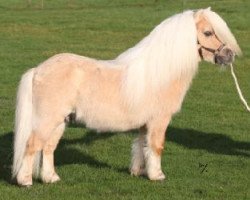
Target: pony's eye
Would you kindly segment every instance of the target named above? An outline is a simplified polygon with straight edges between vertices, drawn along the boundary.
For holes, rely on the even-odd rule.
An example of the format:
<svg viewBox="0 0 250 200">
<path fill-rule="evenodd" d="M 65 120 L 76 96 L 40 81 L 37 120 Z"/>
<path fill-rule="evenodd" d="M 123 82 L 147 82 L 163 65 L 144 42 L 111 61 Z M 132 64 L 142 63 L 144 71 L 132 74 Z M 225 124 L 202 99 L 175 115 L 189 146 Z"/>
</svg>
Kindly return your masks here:
<svg viewBox="0 0 250 200">
<path fill-rule="evenodd" d="M 206 37 L 212 36 L 213 33 L 210 31 L 205 31 L 204 34 Z"/>
</svg>

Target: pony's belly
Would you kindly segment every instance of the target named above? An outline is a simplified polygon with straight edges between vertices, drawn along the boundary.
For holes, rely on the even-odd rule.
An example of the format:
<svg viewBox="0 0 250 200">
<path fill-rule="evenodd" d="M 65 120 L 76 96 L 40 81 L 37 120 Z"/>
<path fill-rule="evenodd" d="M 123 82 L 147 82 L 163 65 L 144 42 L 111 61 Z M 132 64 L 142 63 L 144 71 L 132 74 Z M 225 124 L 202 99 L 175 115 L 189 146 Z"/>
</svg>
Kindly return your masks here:
<svg viewBox="0 0 250 200">
<path fill-rule="evenodd" d="M 79 109 L 76 113 L 76 117 L 77 121 L 79 121 L 85 124 L 87 128 L 94 129 L 98 131 L 104 132 L 107 131 L 125 131 L 138 128 L 144 125 L 146 120 L 145 121 L 145 117 L 140 114 L 136 115 L 132 114 L 126 114 L 122 112 L 119 112 L 119 108 L 118 110 L 113 109 L 108 111 L 96 108 L 91 111 L 89 110 L 85 112 L 79 112 Z"/>
<path fill-rule="evenodd" d="M 113 120 L 112 121 L 103 119 L 97 119 L 99 120 L 91 121 L 86 121 L 86 127 L 92 129 L 94 129 L 101 132 L 112 131 L 127 131 L 133 129 L 139 128 L 141 126 L 139 122 L 139 124 L 131 123 L 129 121 L 125 121 Z"/>
</svg>

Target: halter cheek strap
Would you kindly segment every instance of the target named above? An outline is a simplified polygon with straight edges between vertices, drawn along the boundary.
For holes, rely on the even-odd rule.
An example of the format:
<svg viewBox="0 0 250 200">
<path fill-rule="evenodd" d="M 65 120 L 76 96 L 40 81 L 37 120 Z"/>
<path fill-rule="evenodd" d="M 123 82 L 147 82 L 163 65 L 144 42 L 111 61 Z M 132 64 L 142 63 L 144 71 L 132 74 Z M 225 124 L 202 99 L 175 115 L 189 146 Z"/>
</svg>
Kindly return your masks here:
<svg viewBox="0 0 250 200">
<path fill-rule="evenodd" d="M 223 43 L 220 45 L 218 49 L 213 49 L 203 46 L 202 46 L 198 40 L 197 43 L 198 45 L 199 43 L 200 47 L 198 50 L 199 54 L 202 60 L 204 58 L 202 53 L 202 49 L 204 49 L 209 52 L 213 53 L 215 55 L 217 53 L 218 53 L 224 48 L 225 44 Z"/>
</svg>

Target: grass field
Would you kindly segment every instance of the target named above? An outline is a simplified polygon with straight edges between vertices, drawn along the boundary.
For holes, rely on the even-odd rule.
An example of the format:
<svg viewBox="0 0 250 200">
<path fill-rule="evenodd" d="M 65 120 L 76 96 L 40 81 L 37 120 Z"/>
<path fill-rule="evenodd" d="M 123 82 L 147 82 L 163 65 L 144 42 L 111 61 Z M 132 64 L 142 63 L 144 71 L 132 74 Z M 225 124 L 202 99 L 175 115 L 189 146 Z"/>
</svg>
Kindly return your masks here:
<svg viewBox="0 0 250 200">
<path fill-rule="evenodd" d="M 56 0 L 50 1 L 32 0 L 31 4 L 26 0 L 0 0 L 0 199 L 26 199 L 149 199 L 211 199 L 220 200 L 225 199 L 246 200 L 250 198 L 250 114 L 246 112 L 238 98 L 229 69 L 222 69 L 211 64 L 201 63 L 198 74 L 194 80 L 191 88 L 187 95 L 181 112 L 175 116 L 168 130 L 162 165 L 168 179 L 163 182 L 152 182 L 144 177 L 131 177 L 128 171 L 130 160 L 130 146 L 137 133 L 114 133 L 98 134 L 83 128 L 73 125 L 68 127 L 55 153 L 57 170 L 63 181 L 50 185 L 36 181 L 32 188 L 20 188 L 15 185 L 11 184 L 10 177 L 12 154 L 13 127 L 16 89 L 21 76 L 26 70 L 38 64 L 54 54 L 64 52 L 70 52 L 100 59 L 111 59 L 135 44 L 142 38 L 147 35 L 152 28 L 166 18 L 185 9 L 204 8 L 210 6 L 225 19 L 238 40 L 244 54 L 242 58 L 235 60 L 236 72 L 245 97 L 250 102 L 250 0 L 225 0 L 221 1 L 199 0 L 167 0 Z"/>
</svg>

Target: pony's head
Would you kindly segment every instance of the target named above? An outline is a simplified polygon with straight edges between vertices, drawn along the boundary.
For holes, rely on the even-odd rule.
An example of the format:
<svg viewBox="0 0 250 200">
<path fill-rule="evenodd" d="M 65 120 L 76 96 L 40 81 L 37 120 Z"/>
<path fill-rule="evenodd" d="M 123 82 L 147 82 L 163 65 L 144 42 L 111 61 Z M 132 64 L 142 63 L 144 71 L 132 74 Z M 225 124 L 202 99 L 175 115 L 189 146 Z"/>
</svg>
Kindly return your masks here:
<svg viewBox="0 0 250 200">
<path fill-rule="evenodd" d="M 240 55 L 241 51 L 233 35 L 224 21 L 219 15 L 207 8 L 208 9 L 202 9 L 195 12 L 194 17 L 196 25 L 197 31 L 197 39 L 198 51 L 201 59 L 214 63 L 222 65 L 225 64 L 229 64 L 233 62 L 235 55 Z"/>
</svg>

